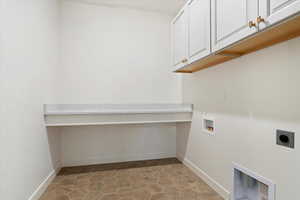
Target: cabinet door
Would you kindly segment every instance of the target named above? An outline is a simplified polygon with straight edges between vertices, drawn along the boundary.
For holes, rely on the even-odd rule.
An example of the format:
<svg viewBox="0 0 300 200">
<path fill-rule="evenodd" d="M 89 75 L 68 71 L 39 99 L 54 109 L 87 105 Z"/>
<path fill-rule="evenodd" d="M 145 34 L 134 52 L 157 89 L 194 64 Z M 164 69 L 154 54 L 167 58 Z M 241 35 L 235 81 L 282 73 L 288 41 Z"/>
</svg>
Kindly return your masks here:
<svg viewBox="0 0 300 200">
<path fill-rule="evenodd" d="M 249 26 L 249 21 L 255 23 L 258 15 L 258 0 L 212 0 L 212 46 L 212 50 L 215 51 L 219 50 L 252 34 L 257 32 L 258 30 L 257 26 Z"/>
<path fill-rule="evenodd" d="M 292 15 L 300 12 L 300 0 L 259 0 L 259 12 L 264 22 L 260 23 L 259 24 L 260 29 L 262 29 L 268 26 L 278 22 Z"/>
<path fill-rule="evenodd" d="M 193 62 L 210 54 L 211 52 L 210 43 L 210 0 L 192 0 L 187 4 L 188 10 L 188 46 L 189 63 Z"/>
<path fill-rule="evenodd" d="M 187 12 L 185 7 L 184 7 L 175 18 L 172 23 L 173 43 L 173 65 L 174 65 L 176 69 L 178 69 L 188 64 L 187 53 Z"/>
</svg>

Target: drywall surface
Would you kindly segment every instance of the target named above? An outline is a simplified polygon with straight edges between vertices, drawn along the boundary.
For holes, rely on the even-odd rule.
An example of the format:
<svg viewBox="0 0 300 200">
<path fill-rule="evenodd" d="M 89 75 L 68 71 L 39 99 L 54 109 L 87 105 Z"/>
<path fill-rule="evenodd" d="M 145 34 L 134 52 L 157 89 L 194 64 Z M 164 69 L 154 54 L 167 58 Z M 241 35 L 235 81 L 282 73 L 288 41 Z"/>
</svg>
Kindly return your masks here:
<svg viewBox="0 0 300 200">
<path fill-rule="evenodd" d="M 62 102 L 67 103 L 161 103 L 169 103 L 180 102 L 181 92 L 180 88 L 181 84 L 180 80 L 176 74 L 170 73 L 170 29 L 169 22 L 171 18 L 160 14 L 122 8 L 107 7 L 67 1 L 63 3 L 62 10 L 62 71 L 64 78 L 61 84 L 62 92 Z"/>
<path fill-rule="evenodd" d="M 24 1 L 14 0 L 1 0 L 1 7 L 1 82 L 1 165 L 1 199 L 12 200 L 24 200 L 38 198 L 34 193 L 37 188 L 58 166 L 59 158 L 52 157 L 51 146 L 52 144 L 48 142 L 48 136 L 47 131 L 44 125 L 43 112 L 43 103 L 56 103 L 55 96 L 56 73 L 58 73 L 58 55 L 57 51 L 58 47 L 58 14 L 59 10 L 57 1 L 53 0 L 28 0 Z M 55 138 L 50 140 L 53 141 L 58 140 Z"/>
<path fill-rule="evenodd" d="M 160 158 L 175 157 L 176 147 L 176 126 L 163 124 L 147 125 L 123 125 L 103 126 L 99 127 L 95 126 L 81 127 L 66 127 L 62 129 L 62 162 L 63 166 L 69 166 L 84 165 L 102 163 L 106 163 L 119 162 L 137 160 L 153 159 Z"/>
<path fill-rule="evenodd" d="M 97 5 L 67 1 L 62 3 L 62 35 L 61 42 L 62 50 L 61 55 L 63 79 L 60 86 L 61 98 L 60 103 L 98 104 L 167 103 L 181 103 L 181 82 L 180 75 L 170 73 L 170 16 L 157 13 L 119 7 L 108 7 Z M 176 140 L 176 125 L 162 126 L 158 125 L 146 126 L 134 126 L 102 127 L 103 126 L 67 128 L 62 129 L 62 157 L 64 166 L 102 163 L 107 162 L 117 162 L 129 160 L 137 160 L 170 156 L 176 156 L 175 146 L 170 142 Z M 143 145 L 147 146 L 144 151 Z"/>
<path fill-rule="evenodd" d="M 140 10 L 158 12 L 171 15 L 175 15 L 178 10 L 183 6 L 186 1 L 187 0 L 163 0 L 165 1 L 157 0 L 113 0 L 115 1 L 109 0 L 64 0 L 67 1 L 80 2 L 89 4 L 100 5 L 104 5 L 114 7 L 123 7 Z"/>
<path fill-rule="evenodd" d="M 0 91 L 3 91 L 4 87 L 3 88 L 4 84 L 3 65 L 3 48 L 2 35 L 2 31 L 0 31 Z M 0 126 L 0 157 L 3 158 L 4 158 L 5 154 L 4 149 L 4 140 L 1 138 L 4 138 L 4 127 L 2 126 Z M 4 120 L 4 114 L 3 116 L 5 106 L 1 103 L 0 104 L 0 124 L 3 124 Z M 0 176 L 2 177 L 5 175 L 1 174 L 4 172 L 4 160 L 2 159 L 0 159 Z M 3 194 L 4 192 L 4 183 L 2 182 L 0 182 L 0 194 Z M 4 26 L 3 25 L 3 17 L 0 17 L 0 27 Z M 0 99 L 3 99 L 5 95 L 1 92 L 0 93 Z M 3 8 L 3 5 L 1 0 L 0 2 L 0 10 L 4 9 Z M 1 13 L 0 16 L 2 16 Z"/>
<path fill-rule="evenodd" d="M 184 158 L 192 163 L 227 190 L 231 191 L 231 176 L 232 162 L 235 162 L 273 181 L 276 185 L 276 200 L 296 199 L 299 195 L 300 175 L 299 176 L 300 162 L 299 156 L 300 152 L 298 135 L 300 131 L 300 96 L 299 89 L 300 81 L 299 77 L 300 71 L 299 64 L 300 38 L 292 40 L 266 49 L 191 75 L 184 75 L 183 80 L 184 103 L 194 103 L 195 111 L 191 127 L 179 127 L 177 140 L 178 156 Z M 292 150 L 276 145 L 276 129 L 282 129 L 296 132 L 296 148 Z M 210 136 L 202 131 L 202 118 L 203 112 L 215 119 L 216 136 Z"/>
</svg>

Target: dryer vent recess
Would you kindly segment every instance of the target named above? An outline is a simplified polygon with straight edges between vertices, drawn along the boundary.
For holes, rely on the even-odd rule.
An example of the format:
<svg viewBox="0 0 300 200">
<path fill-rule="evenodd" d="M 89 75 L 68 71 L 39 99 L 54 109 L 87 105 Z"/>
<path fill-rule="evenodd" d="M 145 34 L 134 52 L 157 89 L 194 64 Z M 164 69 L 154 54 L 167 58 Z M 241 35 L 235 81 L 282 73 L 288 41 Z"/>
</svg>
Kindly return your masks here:
<svg viewBox="0 0 300 200">
<path fill-rule="evenodd" d="M 283 146 L 289 148 L 294 149 L 295 147 L 295 134 L 296 133 L 282 130 L 277 130 L 276 133 L 276 137 L 277 145 Z"/>
</svg>

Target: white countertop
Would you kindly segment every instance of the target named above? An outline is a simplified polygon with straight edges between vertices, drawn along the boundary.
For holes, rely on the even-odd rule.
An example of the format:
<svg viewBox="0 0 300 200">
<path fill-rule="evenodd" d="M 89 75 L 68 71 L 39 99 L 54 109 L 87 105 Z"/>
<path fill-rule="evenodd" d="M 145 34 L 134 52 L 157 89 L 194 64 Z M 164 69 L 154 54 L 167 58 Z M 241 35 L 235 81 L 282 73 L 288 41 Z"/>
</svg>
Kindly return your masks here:
<svg viewBox="0 0 300 200">
<path fill-rule="evenodd" d="M 191 122 L 193 113 L 193 105 L 189 104 L 128 104 L 130 105 L 112 104 L 54 104 L 50 105 L 44 105 L 45 124 L 47 127 L 54 126 L 77 126 L 100 125 L 134 124 L 175 123 Z"/>
<path fill-rule="evenodd" d="M 44 106 L 44 111 L 45 115 L 82 115 L 105 114 L 141 114 L 162 113 L 193 113 L 193 105 L 189 104 L 50 104 Z"/>
</svg>

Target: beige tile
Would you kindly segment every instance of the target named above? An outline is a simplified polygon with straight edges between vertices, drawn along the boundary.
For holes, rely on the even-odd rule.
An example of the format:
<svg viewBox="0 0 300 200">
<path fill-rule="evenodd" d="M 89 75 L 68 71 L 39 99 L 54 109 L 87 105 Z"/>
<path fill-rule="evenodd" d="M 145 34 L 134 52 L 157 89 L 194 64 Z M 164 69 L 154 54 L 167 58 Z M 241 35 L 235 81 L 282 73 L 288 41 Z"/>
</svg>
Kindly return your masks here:
<svg viewBox="0 0 300 200">
<path fill-rule="evenodd" d="M 84 170 L 78 169 L 67 170 L 67 174 L 56 177 L 40 200 L 222 200 L 222 198 L 212 189 L 185 166 L 180 163 L 174 163 L 159 165 L 159 162 L 155 162 L 156 166 L 151 166 L 143 167 L 141 163 L 136 167 L 130 168 L 130 163 L 127 163 L 125 169 L 116 169 L 116 167 L 111 170 L 107 168 L 114 165 L 106 165 L 104 171 L 95 171 L 96 166 L 90 167 L 91 171 L 88 171 L 88 168 Z M 79 171 L 86 171 L 83 173 L 76 173 Z M 76 172 L 75 174 L 71 174 L 72 170 Z"/>
</svg>

